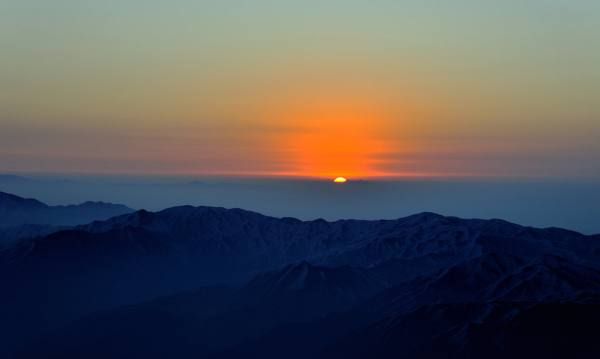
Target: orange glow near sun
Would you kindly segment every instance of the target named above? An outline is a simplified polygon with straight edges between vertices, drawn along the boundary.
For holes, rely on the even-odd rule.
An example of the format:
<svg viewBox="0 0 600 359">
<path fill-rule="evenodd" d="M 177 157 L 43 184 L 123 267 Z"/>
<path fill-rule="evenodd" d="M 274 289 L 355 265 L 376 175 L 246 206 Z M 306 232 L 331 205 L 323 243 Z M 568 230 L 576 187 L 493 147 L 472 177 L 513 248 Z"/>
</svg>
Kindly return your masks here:
<svg viewBox="0 0 600 359">
<path fill-rule="evenodd" d="M 282 88 L 269 97 L 261 111 L 261 116 L 267 125 L 272 126 L 278 131 L 272 131 L 269 144 L 284 169 L 272 174 L 287 176 L 313 177 L 331 180 L 338 177 L 358 179 L 396 175 L 386 171 L 389 158 L 404 150 L 407 145 L 397 142 L 397 133 L 406 133 L 405 126 L 413 116 L 413 109 L 408 101 L 402 106 L 392 91 L 382 91 L 378 86 L 370 86 L 366 83 L 340 82 L 313 83 L 309 86 L 300 81 Z"/>
<path fill-rule="evenodd" d="M 323 94 L 300 97 L 280 111 L 280 119 L 292 127 L 282 136 L 280 147 L 285 148 L 294 169 L 292 174 L 307 177 L 334 178 L 341 176 L 349 178 L 362 178 L 383 175 L 376 167 L 377 158 L 391 150 L 387 142 L 382 139 L 385 131 L 386 115 L 382 105 L 369 100 L 370 96 L 360 96 L 345 94 L 341 95 L 338 90 L 338 95 Z"/>
</svg>

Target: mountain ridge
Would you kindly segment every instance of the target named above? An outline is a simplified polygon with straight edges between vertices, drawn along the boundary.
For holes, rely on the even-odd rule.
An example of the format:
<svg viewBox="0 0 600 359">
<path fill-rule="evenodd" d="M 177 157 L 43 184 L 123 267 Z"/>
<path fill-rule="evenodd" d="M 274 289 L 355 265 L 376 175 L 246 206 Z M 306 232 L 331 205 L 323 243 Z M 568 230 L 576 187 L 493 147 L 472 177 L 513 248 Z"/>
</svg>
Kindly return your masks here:
<svg viewBox="0 0 600 359">
<path fill-rule="evenodd" d="M 154 341 L 170 339 L 156 346 L 164 356 L 176 344 L 193 353 L 207 354 L 206 349 L 195 345 L 201 343 L 225 356 L 251 348 L 260 352 L 275 338 L 292 341 L 310 337 L 315 349 L 325 347 L 317 333 L 343 342 L 344 336 L 359 341 L 343 328 L 348 327 L 367 333 L 367 337 L 387 334 L 374 329 L 378 324 L 405 322 L 417 327 L 431 312 L 464 328 L 472 328 L 471 318 L 487 318 L 489 305 L 507 302 L 517 308 L 527 303 L 542 304 L 578 303 L 580 296 L 589 296 L 591 306 L 600 291 L 600 236 L 588 236 L 567 230 L 526 227 L 501 220 L 463 219 L 426 212 L 393 220 L 373 220 L 303 221 L 289 217 L 276 218 L 245 210 L 203 206 L 179 206 L 156 212 L 141 210 L 40 235 L 0 250 L 0 280 L 4 289 L 14 295 L 0 298 L 0 314 L 7 320 L 0 328 L 0 338 L 10 338 L 16 346 L 28 346 L 32 337 L 54 333 L 68 347 L 74 337 L 94 348 L 96 332 L 105 340 L 122 345 L 108 328 L 123 326 L 122 338 L 136 331 L 142 332 Z M 390 334 L 404 333 L 404 327 L 389 326 Z M 480 332 L 465 329 L 468 343 Z M 275 358 L 287 354 L 282 346 L 277 346 Z M 83 320 L 69 333 L 59 331 Z M 153 325 L 165 325 L 172 333 L 163 332 Z M 147 354 L 141 341 L 135 348 Z M 444 333 L 461 336 L 444 327 Z M 199 332 L 207 334 L 202 340 L 196 336 Z M 179 341 L 179 334 L 190 346 Z"/>
<path fill-rule="evenodd" d="M 16 195 L 0 191 L 0 228 L 13 227 L 27 225 L 73 226 L 88 223 L 94 220 L 103 220 L 119 215 L 133 212 L 134 210 L 123 205 L 104 202 L 97 202 L 89 201 L 74 205 L 64 205 L 52 206 L 35 199 L 21 197 Z"/>
</svg>

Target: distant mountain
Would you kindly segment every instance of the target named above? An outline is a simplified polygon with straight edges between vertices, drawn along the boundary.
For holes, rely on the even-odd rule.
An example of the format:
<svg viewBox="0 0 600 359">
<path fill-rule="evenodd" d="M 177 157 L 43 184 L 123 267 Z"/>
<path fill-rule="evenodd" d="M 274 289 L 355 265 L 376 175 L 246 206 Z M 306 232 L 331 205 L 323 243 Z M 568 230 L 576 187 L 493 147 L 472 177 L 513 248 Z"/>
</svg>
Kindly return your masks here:
<svg viewBox="0 0 600 359">
<path fill-rule="evenodd" d="M 11 194 L 0 192 L 0 227 L 13 227 L 23 225 L 33 225 L 71 226 L 88 223 L 97 220 L 104 220 L 114 216 L 120 215 L 133 212 L 133 210 L 125 206 L 101 202 L 86 202 L 78 205 L 58 206 L 49 206 L 37 200 L 24 198 Z"/>
<path fill-rule="evenodd" d="M 22 357 L 123 357 L 123 353 L 143 357 L 178 357 L 231 358 L 246 355 L 261 357 L 365 357 L 376 344 L 375 357 L 390 357 L 407 347 L 408 357 L 432 357 L 446 351 L 459 357 L 466 353 L 486 354 L 482 348 L 518 348 L 516 332 L 535 327 L 533 320 L 540 313 L 580 313 L 582 306 L 594 313 L 600 297 L 600 238 L 559 229 L 535 229 L 497 220 L 470 220 L 424 213 L 396 220 L 364 221 L 302 221 L 290 218 L 274 218 L 238 209 L 183 206 L 156 212 L 140 211 L 70 228 L 12 245 L 0 250 L 0 283 L 9 296 L 0 297 L 0 338 L 21 349 Z"/>
</svg>

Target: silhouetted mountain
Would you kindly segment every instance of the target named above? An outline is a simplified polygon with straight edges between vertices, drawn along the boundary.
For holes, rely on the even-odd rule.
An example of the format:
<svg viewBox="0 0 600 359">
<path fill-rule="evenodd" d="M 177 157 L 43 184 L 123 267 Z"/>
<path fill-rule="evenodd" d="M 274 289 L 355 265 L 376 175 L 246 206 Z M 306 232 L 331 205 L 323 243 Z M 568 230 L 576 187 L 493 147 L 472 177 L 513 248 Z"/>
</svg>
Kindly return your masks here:
<svg viewBox="0 0 600 359">
<path fill-rule="evenodd" d="M 58 206 L 49 206 L 41 202 L 34 199 L 28 199 L 2 192 L 0 192 L 0 227 L 12 227 L 35 224 L 40 225 L 69 226 L 83 224 L 91 222 L 95 220 L 103 220 L 115 216 L 133 212 L 133 210 L 125 206 L 101 202 L 86 202 L 78 205 Z"/>
<path fill-rule="evenodd" d="M 58 334 L 47 338 L 27 353 L 32 356 L 43 356 L 46 352 L 62 357 L 119 357 L 123 343 L 137 356 L 152 357 L 201 355 L 205 356 L 216 355 L 222 350 L 258 339 L 283 323 L 307 323 L 323 317 L 330 313 L 344 312 L 384 289 L 380 283 L 371 279 L 367 271 L 348 267 L 338 268 L 318 267 L 302 261 L 277 271 L 261 274 L 239 289 L 230 289 L 219 287 L 210 287 L 104 313 L 100 313 L 79 321 Z"/>
<path fill-rule="evenodd" d="M 400 286 L 388 289 L 372 280 L 368 270 L 349 268 L 323 268 L 304 263 L 288 266 L 279 271 L 261 274 L 240 289 L 208 288 L 88 317 L 39 342 L 26 352 L 26 356 L 41 357 L 50 353 L 56 357 L 120 357 L 124 348 L 135 357 L 162 358 L 174 355 L 181 358 L 236 358 L 242 355 L 265 358 L 296 358 L 317 357 L 330 358 L 399 357 L 420 358 L 507 357 L 525 358 L 538 352 L 549 358 L 563 357 L 570 350 L 566 343 L 577 343 L 590 359 L 595 352 L 595 336 L 590 334 L 600 313 L 600 275 L 596 270 L 564 268 L 567 264 L 556 258 L 546 258 L 530 265 L 514 258 L 506 260 L 493 256 L 481 256 L 426 279 L 420 278 Z M 505 280 L 527 290 L 511 294 L 513 287 L 496 290 Z M 549 348 L 536 349 L 544 341 L 541 337 L 562 339 Z M 573 332 L 565 332 L 563 328 L 573 328 Z"/>
<path fill-rule="evenodd" d="M 0 249 L 8 247 L 13 245 L 16 240 L 28 239 L 45 236 L 58 231 L 66 229 L 68 227 L 35 224 L 23 225 L 12 227 L 6 227 L 0 228 Z"/>
<path fill-rule="evenodd" d="M 244 293 L 248 293 L 259 299 L 261 306 L 273 313 L 279 312 L 280 319 L 287 316 L 289 321 L 307 320 L 330 313 L 344 311 L 382 291 L 387 286 L 365 269 L 353 268 L 348 266 L 332 268 L 315 266 L 305 261 L 298 264 L 289 265 L 280 270 L 258 275 L 245 286 Z"/>
<path fill-rule="evenodd" d="M 594 329 L 600 316 L 600 307 L 597 297 L 593 303 L 566 302 L 534 303 L 530 302 L 488 303 L 480 302 L 424 305 L 413 311 L 386 321 L 372 323 L 358 331 L 351 333 L 322 352 L 323 358 L 396 358 L 400 357 L 429 359 L 456 358 L 581 358 L 596 358 L 600 354 Z"/>
<path fill-rule="evenodd" d="M 474 352 L 497 333 L 506 333 L 494 343 L 506 347 L 522 345 L 503 340 L 533 325 L 528 314 L 554 310 L 561 312 L 579 311 L 579 307 L 560 307 L 568 303 L 593 307 L 600 292 L 600 242 L 598 238 L 560 229 L 535 229 L 497 220 L 468 220 L 425 213 L 396 220 L 366 221 L 301 221 L 290 218 L 274 218 L 238 209 L 181 206 L 156 213 L 140 211 L 19 242 L 0 251 L 0 281 L 11 296 L 0 298 L 0 313 L 5 319 L 0 336 L 15 345 L 30 347 L 22 355 L 36 357 L 238 357 L 243 354 L 264 357 L 359 357 L 374 344 L 382 357 L 401 349 L 396 343 L 406 344 L 411 357 L 436 357 L 437 350 L 446 350 L 457 355 Z M 38 334 L 43 337 L 32 346 L 30 340 Z M 404 339 L 387 342 L 398 335 Z"/>
</svg>

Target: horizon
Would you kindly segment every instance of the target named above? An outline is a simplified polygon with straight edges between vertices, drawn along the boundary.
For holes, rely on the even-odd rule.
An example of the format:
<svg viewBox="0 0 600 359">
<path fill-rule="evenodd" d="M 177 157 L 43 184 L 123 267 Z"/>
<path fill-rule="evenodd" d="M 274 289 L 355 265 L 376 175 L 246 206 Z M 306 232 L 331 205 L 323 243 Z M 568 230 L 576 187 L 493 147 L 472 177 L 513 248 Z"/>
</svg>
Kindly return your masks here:
<svg viewBox="0 0 600 359">
<path fill-rule="evenodd" d="M 450 179 L 428 178 L 414 178 L 374 180 L 351 180 L 342 184 L 335 184 L 332 179 L 281 178 L 277 177 L 264 178 L 181 176 L 163 176 L 81 175 L 46 175 L 0 176 L 0 191 L 40 200 L 51 205 L 63 205 L 81 203 L 87 201 L 101 201 L 126 205 L 131 208 L 155 211 L 179 205 L 198 205 L 245 209 L 276 217 L 293 217 L 304 220 L 323 218 L 327 220 L 350 219 L 393 219 L 421 212 L 433 212 L 448 216 L 485 219 L 498 218 L 522 225 L 538 227 L 559 227 L 587 234 L 600 234 L 600 222 L 596 219 L 600 209 L 600 184 L 596 181 L 541 179 L 457 178 Z"/>
</svg>

